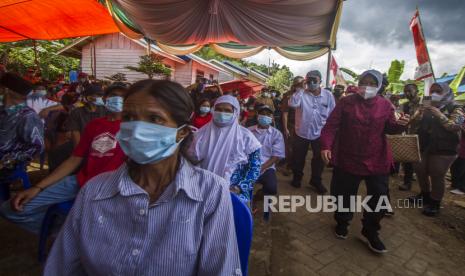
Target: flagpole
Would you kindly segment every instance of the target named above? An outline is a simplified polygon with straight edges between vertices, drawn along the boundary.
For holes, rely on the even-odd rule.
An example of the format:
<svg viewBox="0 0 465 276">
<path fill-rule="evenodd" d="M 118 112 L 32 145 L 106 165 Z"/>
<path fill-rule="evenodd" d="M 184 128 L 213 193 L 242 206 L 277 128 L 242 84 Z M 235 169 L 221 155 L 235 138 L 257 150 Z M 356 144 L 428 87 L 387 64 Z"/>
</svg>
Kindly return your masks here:
<svg viewBox="0 0 465 276">
<path fill-rule="evenodd" d="M 330 69 L 331 65 L 332 55 L 331 47 L 329 45 L 328 48 L 328 57 L 327 64 L 326 81 L 326 87 L 324 88 L 328 88 L 330 83 Z"/>
<path fill-rule="evenodd" d="M 421 32 L 424 38 L 426 51 L 428 55 L 428 57 L 430 64 L 431 69 L 434 81 L 435 83 L 436 81 L 436 80 L 432 64 L 432 61 L 429 52 L 425 34 L 423 30 L 423 26 L 421 22 L 421 18 L 419 10 L 417 5 L 416 11 L 417 10 L 418 15 L 418 19 L 421 30 Z"/>
</svg>

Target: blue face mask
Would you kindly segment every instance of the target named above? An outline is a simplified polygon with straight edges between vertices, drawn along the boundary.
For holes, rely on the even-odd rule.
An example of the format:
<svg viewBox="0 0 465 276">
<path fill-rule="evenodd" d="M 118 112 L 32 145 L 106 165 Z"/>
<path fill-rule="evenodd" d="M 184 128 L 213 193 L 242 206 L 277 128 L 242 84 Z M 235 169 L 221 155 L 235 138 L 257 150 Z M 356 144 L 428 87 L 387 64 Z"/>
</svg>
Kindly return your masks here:
<svg viewBox="0 0 465 276">
<path fill-rule="evenodd" d="M 108 97 L 105 102 L 105 107 L 110 111 L 115 113 L 122 112 L 123 108 L 123 98 L 119 96 L 115 96 L 111 97 Z"/>
<path fill-rule="evenodd" d="M 267 126 L 271 125 L 273 120 L 272 119 L 271 117 L 263 115 L 259 115 L 258 118 L 258 123 L 262 126 Z"/>
<path fill-rule="evenodd" d="M 233 119 L 234 115 L 233 113 L 229 113 L 223 112 L 214 111 L 213 114 L 213 119 L 216 124 L 220 126 L 225 126 L 231 123 Z"/>
<path fill-rule="evenodd" d="M 94 103 L 95 105 L 100 106 L 104 106 L 105 104 L 102 98 L 103 97 L 96 97 Z"/>
<path fill-rule="evenodd" d="M 177 130 L 185 126 L 178 128 L 172 128 L 142 121 L 121 122 L 120 130 L 117 134 L 116 137 L 124 153 L 132 160 L 139 164 L 148 164 L 158 162 L 173 155 L 181 142 L 176 143 Z"/>
<path fill-rule="evenodd" d="M 210 107 L 202 106 L 201 105 L 200 109 L 199 109 L 201 114 L 205 114 L 210 112 Z"/>
</svg>

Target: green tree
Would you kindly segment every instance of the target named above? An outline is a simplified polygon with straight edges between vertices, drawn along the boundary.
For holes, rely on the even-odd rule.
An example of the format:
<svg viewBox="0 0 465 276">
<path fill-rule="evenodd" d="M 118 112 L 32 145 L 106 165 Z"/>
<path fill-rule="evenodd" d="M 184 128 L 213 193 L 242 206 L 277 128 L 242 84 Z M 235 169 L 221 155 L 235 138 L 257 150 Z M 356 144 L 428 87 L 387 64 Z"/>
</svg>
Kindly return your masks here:
<svg viewBox="0 0 465 276">
<path fill-rule="evenodd" d="M 71 70 L 79 68 L 79 61 L 78 59 L 57 55 L 56 52 L 72 42 L 71 38 L 62 40 L 50 41 L 37 41 L 27 40 L 9 43 L 0 43 L 0 62 L 6 65 L 7 70 L 23 74 L 30 68 L 33 68 L 40 71 L 42 78 L 53 81 L 61 74 L 65 74 Z"/>
<path fill-rule="evenodd" d="M 171 70 L 162 63 L 162 59 L 159 57 L 155 55 L 143 55 L 145 56 L 140 56 L 140 59 L 138 63 L 138 66 L 127 66 L 126 68 L 130 70 L 142 73 L 147 75 L 149 79 L 153 79 L 153 77 L 157 75 L 162 76 L 168 76 L 171 74 Z"/>
<path fill-rule="evenodd" d="M 272 75 L 268 80 L 266 85 L 271 86 L 278 90 L 282 92 L 288 89 L 292 83 L 293 75 L 292 73 L 287 66 L 282 66 L 282 67 L 272 74 Z"/>
</svg>

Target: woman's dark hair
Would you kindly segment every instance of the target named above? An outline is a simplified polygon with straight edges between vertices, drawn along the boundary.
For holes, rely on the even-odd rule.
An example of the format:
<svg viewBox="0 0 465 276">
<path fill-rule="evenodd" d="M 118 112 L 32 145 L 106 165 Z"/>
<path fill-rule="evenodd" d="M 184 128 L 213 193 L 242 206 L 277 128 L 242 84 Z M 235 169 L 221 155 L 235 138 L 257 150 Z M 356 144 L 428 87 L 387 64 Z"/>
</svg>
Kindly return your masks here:
<svg viewBox="0 0 465 276">
<path fill-rule="evenodd" d="M 190 124 L 191 119 L 194 109 L 194 105 L 191 97 L 186 89 L 179 83 L 167 80 L 154 80 L 148 79 L 139 81 L 131 85 L 128 92 L 125 97 L 125 99 L 134 94 L 141 92 L 146 92 L 153 97 L 162 103 L 163 105 L 169 112 L 175 121 L 178 127 Z M 187 153 L 189 146 L 192 142 L 193 138 L 192 131 L 182 142 L 180 146 L 180 153 L 193 164 L 194 162 Z M 128 164 L 132 167 L 131 163 Z"/>
</svg>

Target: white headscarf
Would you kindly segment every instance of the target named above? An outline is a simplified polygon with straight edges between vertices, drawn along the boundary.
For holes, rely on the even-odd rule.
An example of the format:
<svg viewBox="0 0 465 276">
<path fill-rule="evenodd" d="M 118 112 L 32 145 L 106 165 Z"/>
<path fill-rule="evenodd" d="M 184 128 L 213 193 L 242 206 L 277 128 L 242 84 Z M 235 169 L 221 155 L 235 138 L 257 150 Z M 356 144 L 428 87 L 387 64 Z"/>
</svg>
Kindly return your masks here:
<svg viewBox="0 0 465 276">
<path fill-rule="evenodd" d="M 234 97 L 225 94 L 216 100 L 214 107 L 222 103 L 227 103 L 232 105 L 234 109 L 234 117 L 230 124 L 222 127 L 216 125 L 213 120 L 198 130 L 194 135 L 194 139 L 190 151 L 196 160 L 200 162 L 200 167 L 215 173 L 229 181 L 232 174 L 239 164 L 244 164 L 248 162 L 248 155 L 254 152 L 261 147 L 260 143 L 250 131 L 239 124 L 240 106 L 238 100 Z"/>
</svg>

